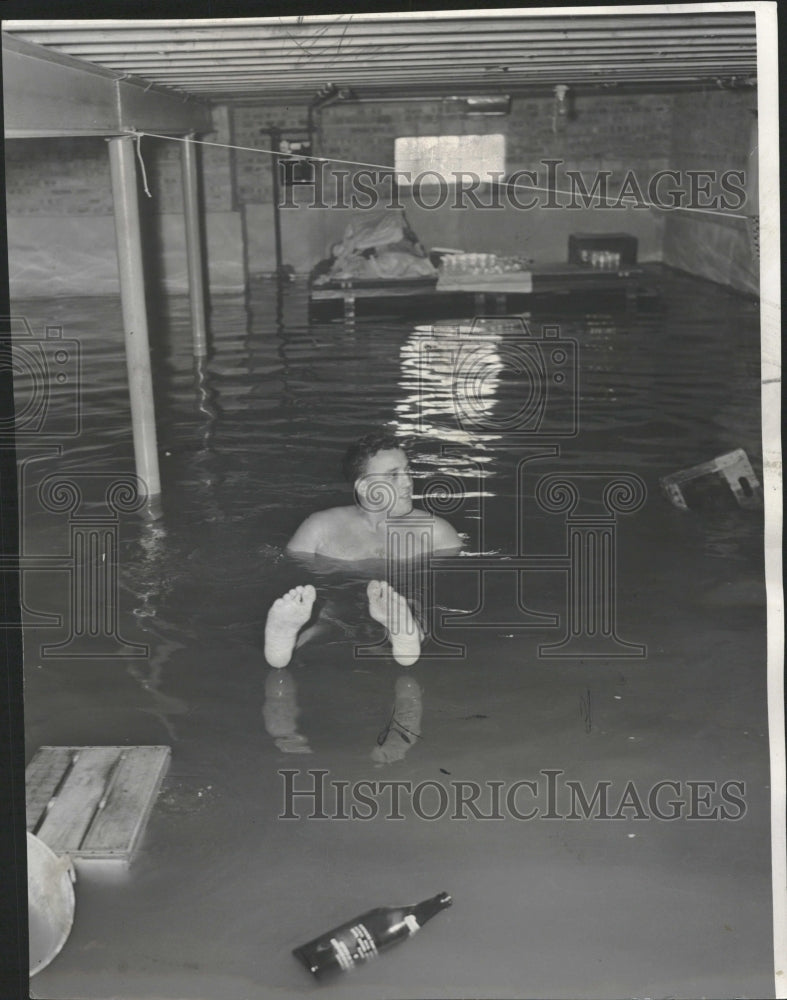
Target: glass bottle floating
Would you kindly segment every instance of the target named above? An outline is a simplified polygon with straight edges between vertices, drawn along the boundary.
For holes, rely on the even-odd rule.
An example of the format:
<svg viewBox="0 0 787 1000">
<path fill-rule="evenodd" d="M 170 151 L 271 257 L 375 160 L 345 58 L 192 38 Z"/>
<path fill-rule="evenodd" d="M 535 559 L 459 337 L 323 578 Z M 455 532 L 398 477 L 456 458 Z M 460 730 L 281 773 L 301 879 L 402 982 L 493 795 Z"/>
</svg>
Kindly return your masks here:
<svg viewBox="0 0 787 1000">
<path fill-rule="evenodd" d="M 321 978 L 332 973 L 349 970 L 377 956 L 379 952 L 410 937 L 438 912 L 452 904 L 452 897 L 444 892 L 417 904 L 401 907 L 377 907 L 323 934 L 311 941 L 293 950 L 294 954 L 316 978 Z"/>
</svg>

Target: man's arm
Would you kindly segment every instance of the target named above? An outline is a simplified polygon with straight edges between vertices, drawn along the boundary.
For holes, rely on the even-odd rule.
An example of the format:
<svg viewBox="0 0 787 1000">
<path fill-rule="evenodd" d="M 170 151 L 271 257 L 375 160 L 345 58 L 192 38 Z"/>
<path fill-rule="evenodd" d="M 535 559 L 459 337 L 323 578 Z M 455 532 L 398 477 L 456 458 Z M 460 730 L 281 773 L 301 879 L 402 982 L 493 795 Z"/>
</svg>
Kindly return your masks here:
<svg viewBox="0 0 787 1000">
<path fill-rule="evenodd" d="M 445 554 L 452 552 L 456 553 L 462 549 L 463 541 L 451 524 L 440 517 L 435 517 L 434 521 L 433 552 L 441 552 Z"/>
<path fill-rule="evenodd" d="M 310 515 L 300 526 L 286 546 L 288 552 L 315 555 L 322 536 L 321 524 L 322 520 L 321 513 Z"/>
</svg>

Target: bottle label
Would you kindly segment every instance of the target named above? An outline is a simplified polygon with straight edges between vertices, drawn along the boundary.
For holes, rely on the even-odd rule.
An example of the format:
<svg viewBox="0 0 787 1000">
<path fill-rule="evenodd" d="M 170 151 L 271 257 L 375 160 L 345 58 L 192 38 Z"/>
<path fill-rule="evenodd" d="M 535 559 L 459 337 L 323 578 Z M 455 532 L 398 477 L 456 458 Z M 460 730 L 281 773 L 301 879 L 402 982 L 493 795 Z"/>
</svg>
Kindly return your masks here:
<svg viewBox="0 0 787 1000">
<path fill-rule="evenodd" d="M 373 937 L 364 924 L 357 924 L 350 927 L 343 939 L 331 938 L 331 942 L 338 962 L 342 969 L 346 971 L 355 965 L 368 960 L 376 956 L 378 951 Z"/>
<path fill-rule="evenodd" d="M 405 916 L 404 921 L 408 928 L 411 936 L 415 933 L 420 929 L 420 925 L 414 915 L 410 914 Z"/>
<path fill-rule="evenodd" d="M 353 960 L 347 945 L 342 941 L 335 938 L 331 938 L 330 942 L 333 947 L 337 959 L 341 968 L 346 971 L 353 966 Z"/>
</svg>

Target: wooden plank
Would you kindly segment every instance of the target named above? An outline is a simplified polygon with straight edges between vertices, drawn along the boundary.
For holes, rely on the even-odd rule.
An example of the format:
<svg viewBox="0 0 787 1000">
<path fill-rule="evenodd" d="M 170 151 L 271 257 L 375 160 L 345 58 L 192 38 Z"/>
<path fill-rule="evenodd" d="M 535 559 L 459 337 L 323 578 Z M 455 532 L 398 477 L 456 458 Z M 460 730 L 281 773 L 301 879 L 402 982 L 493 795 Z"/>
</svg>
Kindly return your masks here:
<svg viewBox="0 0 787 1000">
<path fill-rule="evenodd" d="M 84 835 L 103 796 L 107 779 L 123 748 L 117 747 L 85 747 L 72 749 L 76 751 L 76 759 L 65 783 L 52 804 L 37 835 L 42 840 L 56 853 L 73 853 L 78 850 Z"/>
<path fill-rule="evenodd" d="M 403 296 L 407 297 L 429 295 L 436 289 L 438 277 L 424 276 L 419 278 L 389 279 L 333 279 L 329 281 L 310 285 L 310 300 L 315 301 L 340 300 L 352 300 L 358 298 L 385 298 Z"/>
<path fill-rule="evenodd" d="M 533 290 L 533 276 L 530 270 L 505 274 L 493 274 L 463 275 L 441 274 L 436 288 L 437 292 L 505 293 L 518 294 L 530 294 Z"/>
<path fill-rule="evenodd" d="M 362 289 L 377 291 L 386 291 L 392 288 L 400 288 L 406 290 L 424 288 L 433 288 L 438 280 L 437 274 L 417 277 L 401 278 L 351 278 L 332 278 L 327 281 L 313 281 L 310 286 L 315 290 L 331 290 L 348 291 Z"/>
<path fill-rule="evenodd" d="M 58 786 L 72 761 L 72 749 L 65 747 L 45 747 L 40 748 L 26 769 L 26 829 L 34 833 L 37 825 L 41 820 Z"/>
<path fill-rule="evenodd" d="M 164 775 L 168 767 L 171 754 L 170 748 L 165 746 L 129 747 L 123 753 L 106 794 L 106 801 L 101 804 L 78 852 L 75 857 L 116 858 L 129 861 L 144 829 Z"/>
</svg>

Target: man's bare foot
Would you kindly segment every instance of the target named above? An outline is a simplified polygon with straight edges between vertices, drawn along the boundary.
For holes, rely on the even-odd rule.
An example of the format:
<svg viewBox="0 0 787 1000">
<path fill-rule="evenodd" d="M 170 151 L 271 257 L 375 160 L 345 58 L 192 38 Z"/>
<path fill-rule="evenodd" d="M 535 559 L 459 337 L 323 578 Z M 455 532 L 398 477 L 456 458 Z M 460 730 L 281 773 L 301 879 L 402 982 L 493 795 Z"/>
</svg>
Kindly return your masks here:
<svg viewBox="0 0 787 1000">
<path fill-rule="evenodd" d="M 370 615 L 386 628 L 392 645 L 393 658 L 402 666 L 412 666 L 420 656 L 422 635 L 418 626 L 405 599 L 384 581 L 372 580 L 367 587 Z"/>
<path fill-rule="evenodd" d="M 421 688 L 412 676 L 402 676 L 397 679 L 395 689 L 395 705 L 389 724 L 378 739 L 378 745 L 372 750 L 371 757 L 377 764 L 386 764 L 401 760 L 418 739 L 421 733 L 422 701 Z"/>
<path fill-rule="evenodd" d="M 299 631 L 311 616 L 313 606 L 316 596 L 315 588 L 311 585 L 297 586 L 275 601 L 269 611 L 265 628 L 265 644 L 264 648 L 265 658 L 272 667 L 279 668 L 285 667 L 290 661 Z"/>
</svg>

